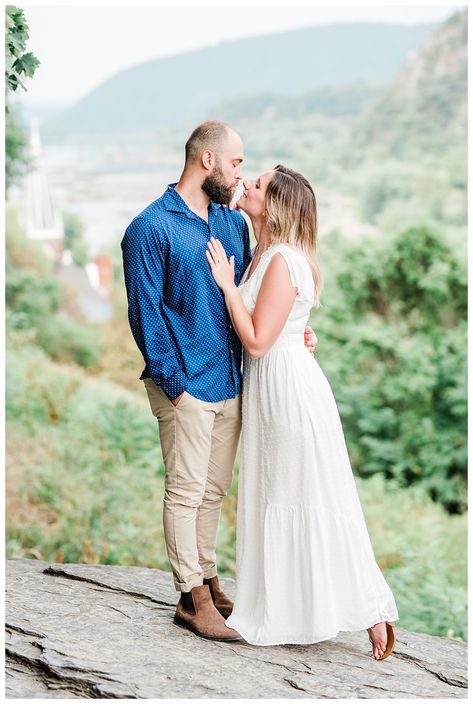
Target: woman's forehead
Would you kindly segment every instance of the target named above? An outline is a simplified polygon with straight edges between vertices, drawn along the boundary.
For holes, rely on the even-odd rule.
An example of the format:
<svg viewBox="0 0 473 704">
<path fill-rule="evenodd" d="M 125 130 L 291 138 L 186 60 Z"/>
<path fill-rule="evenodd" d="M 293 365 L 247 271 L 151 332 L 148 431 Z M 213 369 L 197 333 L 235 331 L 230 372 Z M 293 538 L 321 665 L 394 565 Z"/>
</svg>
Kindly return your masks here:
<svg viewBox="0 0 473 704">
<path fill-rule="evenodd" d="M 260 176 L 260 182 L 266 185 L 271 181 L 275 173 L 275 171 L 273 170 L 269 170 L 271 171 L 266 172 Z"/>
</svg>

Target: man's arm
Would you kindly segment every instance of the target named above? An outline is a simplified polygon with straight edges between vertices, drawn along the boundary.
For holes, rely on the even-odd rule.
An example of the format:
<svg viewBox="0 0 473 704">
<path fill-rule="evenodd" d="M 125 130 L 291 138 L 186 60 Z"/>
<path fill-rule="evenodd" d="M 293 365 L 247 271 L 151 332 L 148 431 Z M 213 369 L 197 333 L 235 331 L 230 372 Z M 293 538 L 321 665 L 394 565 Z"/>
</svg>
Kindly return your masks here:
<svg viewBox="0 0 473 704">
<path fill-rule="evenodd" d="M 121 242 L 125 281 L 128 299 L 128 314 L 131 331 L 147 365 L 152 379 L 166 394 L 172 400 L 180 396 L 186 389 L 187 379 L 181 365 L 178 351 L 163 314 L 163 290 L 165 277 L 164 260 L 159 240 L 152 226 L 146 219 L 138 217 L 129 225 Z"/>
</svg>

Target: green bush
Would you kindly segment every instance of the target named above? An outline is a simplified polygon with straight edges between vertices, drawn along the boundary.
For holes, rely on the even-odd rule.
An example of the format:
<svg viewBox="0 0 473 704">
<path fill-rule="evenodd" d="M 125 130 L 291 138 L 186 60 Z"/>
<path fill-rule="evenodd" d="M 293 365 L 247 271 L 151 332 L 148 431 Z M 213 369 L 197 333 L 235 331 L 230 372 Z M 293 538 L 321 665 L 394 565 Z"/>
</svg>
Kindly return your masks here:
<svg viewBox="0 0 473 704">
<path fill-rule="evenodd" d="M 51 358 L 57 361 L 73 361 L 84 367 L 94 366 L 98 361 L 102 353 L 102 348 L 100 342 L 100 330 L 57 315 L 49 318 L 44 317 L 36 321 L 36 339 L 39 346 L 46 351 Z"/>
<path fill-rule="evenodd" d="M 36 548 L 45 558 L 77 562 L 108 562 L 112 564 L 140 564 L 142 560 L 168 568 L 162 534 L 161 507 L 163 472 L 156 422 L 145 402 L 114 384 L 86 378 L 80 370 L 55 364 L 36 348 L 26 346 L 11 354 L 7 393 L 7 417 L 10 452 L 8 481 L 16 484 L 16 492 L 29 507 L 27 520 L 19 520 L 8 511 L 8 554 Z"/>
<path fill-rule="evenodd" d="M 101 461 L 104 469 L 113 467 L 114 461 L 131 464 L 144 461 L 149 455 L 155 462 L 157 449 L 156 447 L 157 431 L 156 423 L 147 406 L 138 405 L 133 394 L 127 392 L 111 383 L 95 380 L 88 380 L 69 398 L 64 420 L 75 433 L 94 440 L 94 446 L 100 448 Z M 164 472 L 160 460 L 156 465 L 156 471 Z"/>
<path fill-rule="evenodd" d="M 6 363 L 7 370 L 6 379 L 6 415 L 7 421 L 17 422 L 29 432 L 40 424 L 50 425 L 62 421 L 70 394 L 75 390 L 80 382 L 80 377 L 76 370 L 52 365 L 45 353 L 37 347 L 31 344 L 20 344 L 16 347 L 7 348 Z"/>
<path fill-rule="evenodd" d="M 5 208 L 5 248 L 6 268 L 7 274 L 12 268 L 25 269 L 43 278 L 50 277 L 52 270 L 52 263 L 48 258 L 43 249 L 40 242 L 30 240 L 26 238 L 25 234 L 18 221 L 18 215 L 15 209 L 11 204 L 7 202 Z"/>
<path fill-rule="evenodd" d="M 51 276 L 51 268 L 35 244 L 27 240 L 18 224 L 14 211 L 8 208 L 7 215 L 6 315 L 6 324 L 8 333 L 31 330 L 37 344 L 55 360 L 63 362 L 72 361 L 84 367 L 91 367 L 97 364 L 103 352 L 100 330 L 60 314 L 59 310 L 63 301 L 59 281 Z M 81 242 L 76 238 L 75 242 Z"/>
<path fill-rule="evenodd" d="M 464 266 L 441 235 L 426 228 L 414 228 L 405 231 L 397 237 L 336 245 L 340 260 L 329 289 L 323 298 L 324 306 L 313 314 L 312 323 L 321 340 L 316 354 L 332 385 L 341 415 L 355 472 L 364 478 L 381 472 L 388 478 L 396 478 L 401 487 L 422 484 L 433 499 L 437 500 L 453 513 L 466 510 L 466 272 Z"/>
<path fill-rule="evenodd" d="M 10 312 L 9 324 L 13 327 L 19 329 L 24 329 L 34 327 L 38 319 L 51 315 L 58 310 L 60 299 L 60 290 L 57 281 L 51 278 L 40 278 L 33 272 L 23 269 L 16 269 L 12 268 L 7 272 L 5 286 L 5 299 L 7 308 Z"/>
</svg>

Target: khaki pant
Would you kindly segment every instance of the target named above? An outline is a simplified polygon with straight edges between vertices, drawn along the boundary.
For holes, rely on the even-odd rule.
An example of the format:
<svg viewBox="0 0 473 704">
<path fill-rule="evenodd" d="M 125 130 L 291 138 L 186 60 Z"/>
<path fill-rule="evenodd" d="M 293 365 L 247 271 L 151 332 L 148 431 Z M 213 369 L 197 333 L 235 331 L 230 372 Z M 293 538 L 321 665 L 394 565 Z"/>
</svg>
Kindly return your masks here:
<svg viewBox="0 0 473 704">
<path fill-rule="evenodd" d="M 172 567 L 175 587 L 179 591 L 187 591 L 203 583 L 203 579 L 217 575 L 216 558 L 216 537 L 222 501 L 231 483 L 232 473 L 241 427 L 241 397 L 213 403 L 202 401 L 185 392 L 176 407 L 159 387 L 149 378 L 144 380 L 152 412 L 158 420 L 161 445 L 165 467 L 164 522 L 164 531 L 168 556 Z"/>
</svg>

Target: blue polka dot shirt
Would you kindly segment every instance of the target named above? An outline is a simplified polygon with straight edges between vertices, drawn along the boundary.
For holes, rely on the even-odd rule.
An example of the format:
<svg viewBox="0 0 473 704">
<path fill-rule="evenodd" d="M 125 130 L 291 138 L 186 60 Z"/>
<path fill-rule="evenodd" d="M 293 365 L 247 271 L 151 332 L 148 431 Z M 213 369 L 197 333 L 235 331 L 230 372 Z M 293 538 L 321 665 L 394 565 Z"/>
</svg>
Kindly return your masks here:
<svg viewBox="0 0 473 704">
<path fill-rule="evenodd" d="M 205 253 L 210 236 L 220 239 L 228 256 L 235 255 L 235 283 L 238 284 L 251 258 L 248 226 L 242 215 L 212 202 L 209 206 L 208 223 L 193 212 L 170 184 L 164 194 L 145 209 L 130 223 L 121 242 L 130 326 L 135 340 L 144 358 L 145 366 L 140 378 L 151 378 L 172 400 L 185 391 L 204 401 L 215 402 L 235 397 L 241 389 L 241 344 L 231 324 L 222 293 L 213 279 Z"/>
</svg>

